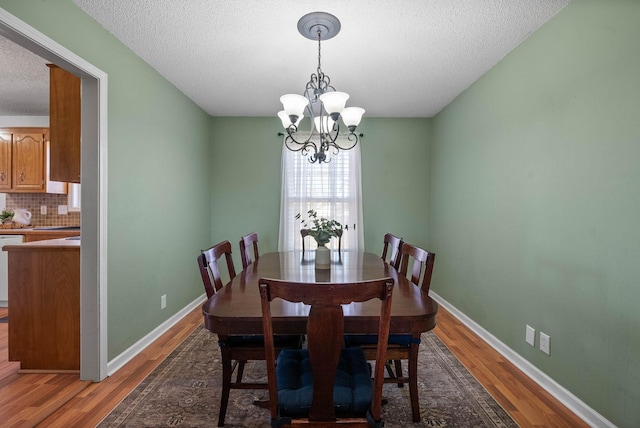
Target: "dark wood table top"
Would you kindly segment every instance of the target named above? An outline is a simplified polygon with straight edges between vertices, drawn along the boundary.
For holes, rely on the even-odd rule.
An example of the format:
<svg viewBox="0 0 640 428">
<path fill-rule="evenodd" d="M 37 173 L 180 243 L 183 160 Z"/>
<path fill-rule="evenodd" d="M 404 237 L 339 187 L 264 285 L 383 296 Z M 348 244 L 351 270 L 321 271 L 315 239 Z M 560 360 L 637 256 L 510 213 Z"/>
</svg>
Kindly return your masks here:
<svg viewBox="0 0 640 428">
<path fill-rule="evenodd" d="M 390 277 L 396 281 L 393 293 L 391 320 L 391 333 L 411 334 L 415 337 L 435 327 L 438 305 L 415 285 L 382 260 L 378 254 L 344 251 L 338 261 L 337 252 L 332 252 L 332 265 L 330 270 L 316 270 L 312 259 L 313 253 L 307 252 L 308 260 L 302 260 L 302 252 L 267 253 L 262 255 L 202 305 L 205 327 L 220 336 L 262 334 L 262 318 L 258 282 L 261 277 L 280 279 L 302 282 L 353 282 Z M 272 313 L 275 332 L 281 334 L 305 334 L 309 306 L 282 301 L 273 301 L 272 306 Z M 377 318 L 379 314 L 379 303 L 371 301 L 364 303 L 353 303 L 343 307 L 345 318 L 345 333 L 377 334 Z"/>
</svg>

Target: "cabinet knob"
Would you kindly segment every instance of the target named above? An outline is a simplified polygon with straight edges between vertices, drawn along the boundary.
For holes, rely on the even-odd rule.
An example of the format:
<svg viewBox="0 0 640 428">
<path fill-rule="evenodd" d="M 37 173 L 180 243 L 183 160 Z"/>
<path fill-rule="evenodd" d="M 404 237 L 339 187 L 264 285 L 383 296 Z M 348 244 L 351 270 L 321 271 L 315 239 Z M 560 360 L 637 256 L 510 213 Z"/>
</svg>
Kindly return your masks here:
<svg viewBox="0 0 640 428">
<path fill-rule="evenodd" d="M 5 181 L 5 177 L 6 177 L 4 172 L 0 172 L 0 181 Z"/>
<path fill-rule="evenodd" d="M 19 178 L 21 182 L 24 182 L 25 175 L 24 172 L 21 172 Z"/>
</svg>

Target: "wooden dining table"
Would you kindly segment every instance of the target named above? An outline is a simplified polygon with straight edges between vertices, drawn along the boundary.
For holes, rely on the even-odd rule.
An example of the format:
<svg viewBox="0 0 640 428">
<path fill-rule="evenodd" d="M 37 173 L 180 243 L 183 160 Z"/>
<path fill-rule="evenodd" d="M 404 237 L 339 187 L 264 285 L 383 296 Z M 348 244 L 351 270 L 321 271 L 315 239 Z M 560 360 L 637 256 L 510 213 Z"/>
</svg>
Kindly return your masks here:
<svg viewBox="0 0 640 428">
<path fill-rule="evenodd" d="M 206 301 L 202 307 L 205 327 L 223 339 L 232 335 L 261 335 L 263 331 L 261 305 L 258 284 L 261 277 L 301 282 L 341 283 L 362 281 L 392 277 L 395 282 L 392 301 L 390 334 L 410 334 L 417 340 L 422 333 L 435 328 L 438 304 L 416 286 L 381 259 L 379 255 L 365 252 L 332 252 L 332 261 L 330 269 L 316 269 L 313 258 L 313 252 L 267 252 L 262 255 Z M 275 300 L 271 306 L 274 334 L 305 334 L 309 307 L 303 304 Z M 371 302 L 353 303 L 343 306 L 345 329 L 345 334 L 378 334 L 379 303 Z"/>
</svg>

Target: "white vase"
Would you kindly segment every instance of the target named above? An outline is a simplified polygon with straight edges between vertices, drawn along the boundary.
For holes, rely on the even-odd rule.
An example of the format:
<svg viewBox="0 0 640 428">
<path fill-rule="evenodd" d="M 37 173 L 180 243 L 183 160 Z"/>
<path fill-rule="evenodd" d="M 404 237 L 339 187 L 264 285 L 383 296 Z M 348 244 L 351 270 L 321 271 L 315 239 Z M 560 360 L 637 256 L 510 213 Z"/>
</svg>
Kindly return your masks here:
<svg viewBox="0 0 640 428">
<path fill-rule="evenodd" d="M 330 269 L 331 263 L 331 257 L 330 250 L 326 246 L 322 245 L 317 247 L 315 254 L 315 269 Z"/>
</svg>

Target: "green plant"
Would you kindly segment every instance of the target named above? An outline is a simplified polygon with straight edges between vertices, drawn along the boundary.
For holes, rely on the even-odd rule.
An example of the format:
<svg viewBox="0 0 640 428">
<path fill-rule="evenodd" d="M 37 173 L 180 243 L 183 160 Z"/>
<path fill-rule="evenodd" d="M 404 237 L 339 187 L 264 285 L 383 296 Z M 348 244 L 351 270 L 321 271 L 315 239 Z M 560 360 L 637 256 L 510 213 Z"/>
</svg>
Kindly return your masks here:
<svg viewBox="0 0 640 428">
<path fill-rule="evenodd" d="M 322 217 L 318 219 L 318 215 L 316 211 L 312 209 L 307 212 L 309 218 L 309 222 L 314 226 L 310 226 L 307 220 L 301 218 L 301 214 L 299 213 L 294 217 L 299 220 L 304 228 L 309 230 L 309 235 L 313 237 L 319 246 L 323 246 L 330 241 L 330 237 L 336 237 L 343 230 L 343 226 L 339 222 Z M 344 226 L 344 230 L 348 230 L 348 226 Z"/>
<path fill-rule="evenodd" d="M 11 210 L 6 210 L 5 208 L 0 214 L 0 221 L 2 221 L 13 218 L 14 214 L 15 213 Z"/>
</svg>

